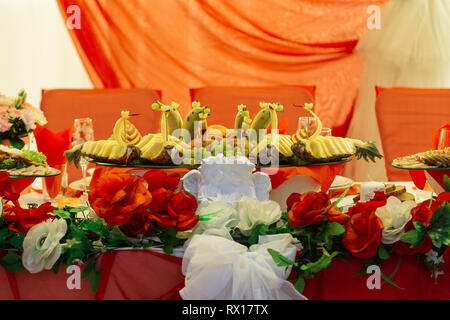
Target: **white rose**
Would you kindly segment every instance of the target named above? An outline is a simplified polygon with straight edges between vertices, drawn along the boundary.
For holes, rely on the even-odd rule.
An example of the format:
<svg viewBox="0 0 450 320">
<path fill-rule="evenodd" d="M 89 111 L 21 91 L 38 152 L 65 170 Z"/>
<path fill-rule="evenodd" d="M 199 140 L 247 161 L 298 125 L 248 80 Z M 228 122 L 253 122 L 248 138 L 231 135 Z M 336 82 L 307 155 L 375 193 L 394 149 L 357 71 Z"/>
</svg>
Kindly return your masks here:
<svg viewBox="0 0 450 320">
<path fill-rule="evenodd" d="M 67 225 L 65 219 L 53 219 L 55 220 L 48 219 L 48 220 L 32 227 L 28 232 L 23 242 L 24 251 L 22 257 L 22 261 L 25 268 L 31 273 L 37 273 L 43 270 L 43 269 L 50 270 L 61 255 L 61 244 L 58 242 L 65 236 L 67 229 Z"/>
<path fill-rule="evenodd" d="M 237 212 L 235 208 L 230 204 L 226 202 L 220 201 L 216 201 L 212 202 L 207 202 L 201 203 L 196 213 L 200 218 L 199 225 L 203 230 L 214 229 L 218 229 L 227 228 L 228 230 L 234 228 L 238 224 L 239 220 L 237 216 Z"/>
<path fill-rule="evenodd" d="M 411 217 L 411 209 L 417 205 L 414 201 L 410 200 L 403 202 L 394 196 L 392 196 L 387 199 L 387 204 L 383 207 L 377 208 L 376 215 L 379 217 L 383 224 L 382 238 L 381 242 L 385 244 L 391 244 L 398 241 L 404 232 L 405 225 L 410 221 Z"/>
<path fill-rule="evenodd" d="M 270 225 L 278 221 L 281 217 L 281 210 L 280 206 L 277 202 L 270 200 L 261 202 L 261 201 L 244 197 L 239 201 L 237 205 L 237 209 L 240 221 L 237 228 L 239 228 L 242 234 L 246 236 L 250 235 L 252 229 L 256 226 L 260 224 Z"/>
<path fill-rule="evenodd" d="M 41 110 L 34 107 L 32 107 L 27 110 L 31 113 L 31 114 L 34 119 L 35 119 L 36 123 L 42 126 L 43 126 L 47 124 L 47 120 L 44 114 Z"/>
</svg>

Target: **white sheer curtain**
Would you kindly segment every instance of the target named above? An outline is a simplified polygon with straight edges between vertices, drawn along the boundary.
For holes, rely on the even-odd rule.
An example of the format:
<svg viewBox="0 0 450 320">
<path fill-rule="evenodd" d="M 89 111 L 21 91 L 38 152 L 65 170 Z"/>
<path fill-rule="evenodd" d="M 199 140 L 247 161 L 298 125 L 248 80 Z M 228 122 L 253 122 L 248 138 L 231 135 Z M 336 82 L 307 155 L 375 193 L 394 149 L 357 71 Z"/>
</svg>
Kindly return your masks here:
<svg viewBox="0 0 450 320">
<path fill-rule="evenodd" d="M 28 101 L 34 105 L 39 107 L 41 95 L 41 89 L 60 88 L 92 88 L 92 85 L 79 58 L 65 25 L 57 4 L 55 0 L 0 0 L 0 94 L 15 95 L 23 87 L 28 93 Z"/>
<path fill-rule="evenodd" d="M 391 0 L 382 11 L 381 29 L 368 31 L 361 37 L 356 50 L 363 55 L 364 63 L 361 86 L 348 136 L 367 141 L 374 141 L 381 150 L 381 142 L 375 112 L 375 86 L 390 87 L 398 86 L 424 88 L 450 88 L 450 0 Z M 343 174 L 352 178 L 357 181 L 387 181 L 384 160 L 379 161 L 374 164 L 361 161 L 354 161 L 346 167 Z"/>
</svg>

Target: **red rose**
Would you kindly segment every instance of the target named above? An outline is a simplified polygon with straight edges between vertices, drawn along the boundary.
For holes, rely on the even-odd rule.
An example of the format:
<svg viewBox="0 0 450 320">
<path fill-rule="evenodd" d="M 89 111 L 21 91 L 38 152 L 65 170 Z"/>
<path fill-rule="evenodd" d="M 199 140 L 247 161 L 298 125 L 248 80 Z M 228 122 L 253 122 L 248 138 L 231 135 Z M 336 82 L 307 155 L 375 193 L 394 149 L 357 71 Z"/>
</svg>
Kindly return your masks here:
<svg viewBox="0 0 450 320">
<path fill-rule="evenodd" d="M 103 218 L 109 225 L 121 225 L 126 223 L 131 219 L 133 212 L 143 208 L 147 208 L 151 201 L 152 197 L 145 184 L 143 178 L 128 174 L 108 174 L 99 178 L 97 182 L 89 193 L 89 200 L 92 207 L 100 218 Z"/>
<path fill-rule="evenodd" d="M 152 214 L 163 214 L 167 213 L 167 207 L 168 203 L 172 196 L 172 192 L 164 188 L 160 188 L 152 192 L 152 201 L 150 205 L 150 210 Z"/>
<path fill-rule="evenodd" d="M 287 198 L 286 202 L 288 211 L 294 206 L 294 204 L 301 201 L 301 194 L 297 193 L 293 193 Z"/>
<path fill-rule="evenodd" d="M 300 197 L 296 194 L 291 195 L 288 199 L 288 206 L 292 204 L 292 206 L 288 213 L 289 220 L 289 224 L 294 227 L 305 226 L 316 224 L 327 218 L 332 222 L 337 222 L 343 224 L 350 218 L 346 215 L 341 213 L 331 206 L 330 200 L 325 193 L 320 192 L 318 193 L 307 193 L 300 196 Z"/>
<path fill-rule="evenodd" d="M 185 192 L 177 192 L 173 194 L 164 191 L 160 189 L 158 193 L 162 195 L 159 198 L 161 199 L 156 212 L 151 210 L 150 215 L 150 219 L 156 222 L 161 227 L 169 229 L 175 229 L 178 231 L 184 231 L 192 229 L 197 223 L 199 218 L 195 213 L 198 205 L 196 199 L 192 194 Z M 160 211 L 163 208 L 168 208 L 165 212 Z"/>
<path fill-rule="evenodd" d="M 414 222 L 418 222 L 422 223 L 426 227 L 428 227 L 433 213 L 433 211 L 429 206 L 429 201 L 421 203 L 416 207 L 411 210 L 412 217 L 405 227 L 405 232 L 415 229 Z M 400 255 L 412 255 L 423 254 L 427 253 L 431 249 L 433 245 L 430 238 L 427 234 L 424 241 L 419 247 L 412 249 L 411 244 L 401 241 L 397 241 L 394 246 L 395 252 Z"/>
<path fill-rule="evenodd" d="M 120 227 L 120 228 L 124 234 L 130 237 L 134 237 L 138 235 L 139 234 L 146 234 L 150 229 L 151 231 L 151 220 L 148 214 L 144 208 L 145 213 L 141 213 L 137 212 L 136 213 L 132 215 L 131 219 L 125 224 Z"/>
<path fill-rule="evenodd" d="M 171 191 L 175 191 L 178 186 L 179 182 L 181 178 L 179 174 L 174 173 L 167 175 L 164 171 L 158 170 L 152 170 L 146 172 L 143 178 L 147 181 L 148 185 L 148 190 L 151 192 L 161 188 L 164 188 Z"/>
<path fill-rule="evenodd" d="M 50 218 L 54 220 L 54 216 L 50 214 L 55 208 L 48 202 L 43 204 L 37 208 L 29 209 L 23 209 L 19 207 L 15 206 L 7 205 L 4 206 L 3 217 L 6 222 L 13 222 L 12 228 L 22 233 L 26 234 L 30 228 Z"/>
<path fill-rule="evenodd" d="M 373 201 L 375 202 L 357 203 L 355 206 L 350 208 L 348 214 L 350 215 L 350 219 L 346 225 L 346 231 L 342 240 L 343 244 L 351 254 L 358 258 L 364 259 L 369 258 L 375 255 L 381 242 L 381 234 L 383 227 L 382 223 L 375 213 L 376 208 L 379 204 L 379 200 Z"/>
</svg>

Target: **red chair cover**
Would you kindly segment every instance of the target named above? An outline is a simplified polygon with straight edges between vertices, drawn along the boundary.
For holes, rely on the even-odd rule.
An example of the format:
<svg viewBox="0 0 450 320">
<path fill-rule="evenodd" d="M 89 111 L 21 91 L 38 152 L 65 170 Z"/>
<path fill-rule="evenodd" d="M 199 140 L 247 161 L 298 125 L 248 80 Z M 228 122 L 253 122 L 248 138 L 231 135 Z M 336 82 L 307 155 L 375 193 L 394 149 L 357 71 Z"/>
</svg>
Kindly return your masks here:
<svg viewBox="0 0 450 320">
<path fill-rule="evenodd" d="M 404 181 L 411 180 L 407 170 L 400 170 L 396 169 L 391 166 L 392 160 L 398 157 L 412 154 L 432 149 L 431 139 L 431 135 L 435 130 L 441 126 L 443 122 L 450 119 L 450 89 L 382 88 L 376 87 L 377 94 L 376 105 L 376 114 L 382 142 L 388 179 L 390 181 Z"/>
<path fill-rule="evenodd" d="M 252 120 L 260 110 L 259 102 L 280 102 L 284 107 L 284 112 L 278 114 L 280 120 L 285 119 L 289 119 L 289 124 L 288 133 L 294 133 L 298 125 L 298 117 L 306 115 L 306 111 L 301 108 L 293 107 L 294 104 L 303 106 L 305 102 L 314 102 L 315 87 L 301 86 L 278 86 L 274 87 L 207 87 L 199 89 L 190 89 L 192 101 L 199 101 L 204 105 L 208 105 L 211 109 L 211 114 L 208 118 L 208 124 L 222 124 L 229 128 L 233 128 L 238 104 L 246 104 L 251 116 Z"/>
<path fill-rule="evenodd" d="M 72 126 L 74 119 L 79 118 L 90 117 L 93 121 L 95 140 L 107 139 L 112 135 L 115 122 L 119 119 L 122 110 L 128 110 L 132 113 L 140 114 L 139 116 L 133 117 L 131 121 L 138 129 L 142 135 L 152 132 L 156 132 L 159 127 L 160 114 L 152 111 L 151 106 L 153 102 L 161 97 L 160 92 L 152 89 L 56 89 L 54 90 L 42 90 L 41 110 L 42 108 L 48 121 L 46 127 L 54 132 L 59 132 Z M 69 177 L 69 181 L 76 180 L 81 178 L 81 171 L 70 164 L 68 168 Z"/>
</svg>

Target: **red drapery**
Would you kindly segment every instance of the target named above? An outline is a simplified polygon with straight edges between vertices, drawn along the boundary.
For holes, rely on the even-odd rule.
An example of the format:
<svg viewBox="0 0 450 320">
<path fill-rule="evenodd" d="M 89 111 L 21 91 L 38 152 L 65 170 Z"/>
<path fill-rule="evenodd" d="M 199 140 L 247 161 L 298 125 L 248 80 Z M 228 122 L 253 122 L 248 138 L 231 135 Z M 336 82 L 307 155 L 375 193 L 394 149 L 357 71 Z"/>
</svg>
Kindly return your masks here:
<svg viewBox="0 0 450 320">
<path fill-rule="evenodd" d="M 181 103 L 182 114 L 186 113 L 190 105 L 189 89 L 210 86 L 316 85 L 316 108 L 326 127 L 343 126 L 348 119 L 359 88 L 361 61 L 352 51 L 365 27 L 370 15 L 366 12 L 369 5 L 382 5 L 388 0 L 348 0 L 336 1 L 314 0 L 267 0 L 263 1 L 251 0 L 113 0 L 57 0 L 65 18 L 72 16 L 73 12 L 66 9 L 71 5 L 78 5 L 81 13 L 81 28 L 70 31 L 81 58 L 96 88 L 112 88 L 149 87 L 162 90 L 164 102 L 176 101 Z M 211 112 L 222 112 L 213 108 Z"/>
</svg>

